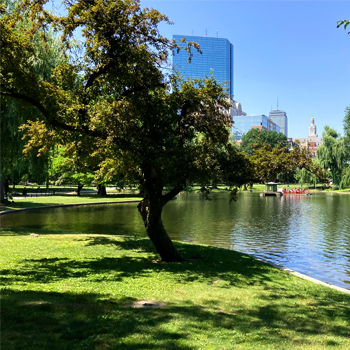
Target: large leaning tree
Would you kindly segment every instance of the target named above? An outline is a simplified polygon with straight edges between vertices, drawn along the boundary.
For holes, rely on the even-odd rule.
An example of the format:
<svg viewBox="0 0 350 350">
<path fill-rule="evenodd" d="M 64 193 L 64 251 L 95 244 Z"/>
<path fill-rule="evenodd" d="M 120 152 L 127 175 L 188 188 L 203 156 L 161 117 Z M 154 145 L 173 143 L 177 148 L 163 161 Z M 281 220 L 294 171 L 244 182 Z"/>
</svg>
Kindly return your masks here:
<svg viewBox="0 0 350 350">
<path fill-rule="evenodd" d="M 168 18 L 153 9 L 142 9 L 138 0 L 64 0 L 67 16 L 56 16 L 44 10 L 45 0 L 31 1 L 25 0 L 13 12 L 1 7 L 1 96 L 16 98 L 29 107 L 36 107 L 41 113 L 37 119 L 28 121 L 23 127 L 28 138 L 26 151 L 39 146 L 41 154 L 48 151 L 53 143 L 64 145 L 71 152 L 73 161 L 97 164 L 96 179 L 106 179 L 113 177 L 141 186 L 146 194 L 138 206 L 147 233 L 162 259 L 167 262 L 184 260 L 171 241 L 162 223 L 161 214 L 166 203 L 187 186 L 195 182 L 205 184 L 223 177 L 229 184 L 238 186 L 248 182 L 251 176 L 249 160 L 229 143 L 229 127 L 231 119 L 228 113 L 229 101 L 226 88 L 216 82 L 213 77 L 203 80 L 184 81 L 167 68 L 169 53 L 179 50 L 174 43 L 161 36 L 157 26 L 162 21 L 169 22 Z M 33 37 L 38 34 L 45 38 L 45 34 L 51 27 L 60 32 L 63 50 L 69 61 L 52 69 L 53 82 L 34 76 L 31 63 L 36 56 L 33 48 Z M 32 28 L 24 30 L 15 24 L 26 17 L 32 20 Z M 191 49 L 197 49 L 195 43 L 188 42 L 187 48 L 191 59 Z M 76 33 L 81 40 L 73 40 Z M 171 188 L 165 194 L 164 187 Z"/>
</svg>

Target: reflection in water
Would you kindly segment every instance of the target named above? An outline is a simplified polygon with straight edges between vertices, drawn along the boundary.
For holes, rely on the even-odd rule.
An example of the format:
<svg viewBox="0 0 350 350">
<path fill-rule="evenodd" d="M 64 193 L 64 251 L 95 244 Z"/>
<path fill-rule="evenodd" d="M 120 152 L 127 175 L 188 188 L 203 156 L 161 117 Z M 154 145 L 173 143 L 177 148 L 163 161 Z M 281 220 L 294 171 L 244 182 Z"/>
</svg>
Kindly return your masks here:
<svg viewBox="0 0 350 350">
<path fill-rule="evenodd" d="M 196 194 L 178 196 L 178 199 L 168 203 L 164 209 L 163 218 L 164 224 L 172 239 L 205 244 L 241 251 L 255 255 L 324 281 L 350 289 L 350 195 L 321 195 L 303 196 L 261 197 L 256 193 L 240 193 L 238 202 L 228 205 L 228 193 L 212 195 L 213 200 L 209 201 Z M 137 202 L 128 204 L 87 206 L 62 208 L 23 212 L 2 217 L 2 226 L 12 226 L 40 228 L 61 232 L 73 232 L 145 236 L 142 220 L 136 208 Z"/>
</svg>

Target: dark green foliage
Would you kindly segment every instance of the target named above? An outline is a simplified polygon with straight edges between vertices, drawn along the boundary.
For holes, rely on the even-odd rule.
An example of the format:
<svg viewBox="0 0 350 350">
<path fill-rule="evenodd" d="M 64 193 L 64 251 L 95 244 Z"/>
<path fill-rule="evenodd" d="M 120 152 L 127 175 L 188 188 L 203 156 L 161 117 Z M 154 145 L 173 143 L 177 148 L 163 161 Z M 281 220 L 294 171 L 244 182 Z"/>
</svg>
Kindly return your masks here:
<svg viewBox="0 0 350 350">
<path fill-rule="evenodd" d="M 24 104 L 36 107 L 42 113 L 37 120 L 31 119 L 23 126 L 29 139 L 25 149 L 26 154 L 39 147 L 39 155 L 48 152 L 54 143 L 63 145 L 74 173 L 88 173 L 84 170 L 95 171 L 95 180 L 102 184 L 115 178 L 130 184 L 137 184 L 146 193 L 138 208 L 144 221 L 146 231 L 163 259 L 170 261 L 184 260 L 177 253 L 162 224 L 161 215 L 163 206 L 189 184 L 196 182 L 206 185 L 221 178 L 229 179 L 230 185 L 240 186 L 250 180 L 246 157 L 238 152 L 230 143 L 228 128 L 232 121 L 227 112 L 230 106 L 226 88 L 211 77 L 206 79 L 182 80 L 179 76 L 162 69 L 167 65 L 170 51 L 180 49 L 173 42 L 161 36 L 157 26 L 162 22 L 169 22 L 168 18 L 153 9 L 142 9 L 139 1 L 108 0 L 104 1 L 63 1 L 67 11 L 63 17 L 48 13 L 41 2 L 23 1 L 23 6 L 3 16 L 0 23 L 6 40 L 2 44 L 1 64 L 3 69 L 1 94 L 21 100 Z M 52 80 L 46 80 L 37 75 L 32 63 L 41 52 L 37 53 L 33 41 L 38 36 L 45 36 L 46 29 L 51 27 L 62 33 L 61 44 L 70 61 L 57 65 L 52 71 Z M 79 42 L 70 39 L 79 32 L 84 37 L 84 50 L 80 51 Z M 29 31 L 17 24 L 29 17 L 33 20 Z M 190 52 L 195 43 L 188 43 L 186 49 Z M 167 194 L 162 193 L 165 187 L 171 188 Z M 42 45 L 45 52 L 49 49 L 48 45 Z"/>
<path fill-rule="evenodd" d="M 37 108 L 29 105 L 24 105 L 13 96 L 5 95 L 1 94 L 1 172 L 6 189 L 8 190 L 8 184 L 17 184 L 22 180 L 30 179 L 32 181 L 39 183 L 46 182 L 49 168 L 48 155 L 37 156 L 38 147 L 35 147 L 25 155 L 23 153 L 24 146 L 28 143 L 23 138 L 24 132 L 18 128 L 27 122 L 27 120 L 34 120 L 41 117 L 41 114 Z M 58 64 L 63 63 L 65 59 L 60 49 L 59 41 L 52 31 L 46 31 L 44 36 L 39 32 L 34 35 L 32 44 L 33 54 L 30 61 L 25 69 L 33 75 L 33 81 L 40 80 L 47 82 L 52 82 L 51 72 Z M 24 30 L 29 29 L 32 23 L 27 17 L 16 22 L 17 28 L 13 28 L 12 35 L 18 30 Z M 14 11 L 21 1 L 5 1 L 8 12 Z M 12 68 L 6 67 L 2 59 L 1 64 L 2 72 L 6 75 L 13 75 Z M 15 50 L 10 51 L 13 57 L 11 61 L 15 62 L 16 54 Z M 7 39 L 3 23 L 1 23 L 2 34 Z M 8 48 L 5 41 L 1 43 L 2 47 L 2 53 L 4 52 L 3 48 Z"/>
<path fill-rule="evenodd" d="M 323 140 L 323 144 L 318 148 L 317 152 L 317 156 L 319 160 L 320 165 L 325 169 L 330 169 L 332 176 L 333 184 L 340 185 L 341 189 L 347 185 L 343 182 L 342 184 L 342 179 L 344 172 L 347 167 L 347 161 L 349 160 L 349 156 L 346 145 L 346 138 L 342 138 L 336 131 L 328 126 L 325 126 L 325 130 L 322 136 Z"/>
<path fill-rule="evenodd" d="M 247 154 L 248 156 L 252 156 L 254 152 L 254 145 L 265 143 L 269 144 L 272 148 L 279 147 L 284 147 L 288 146 L 287 137 L 283 133 L 279 133 L 275 131 L 268 130 L 264 130 L 260 131 L 261 130 L 255 128 L 250 130 L 242 136 L 242 141 L 240 145 L 241 150 Z"/>
</svg>

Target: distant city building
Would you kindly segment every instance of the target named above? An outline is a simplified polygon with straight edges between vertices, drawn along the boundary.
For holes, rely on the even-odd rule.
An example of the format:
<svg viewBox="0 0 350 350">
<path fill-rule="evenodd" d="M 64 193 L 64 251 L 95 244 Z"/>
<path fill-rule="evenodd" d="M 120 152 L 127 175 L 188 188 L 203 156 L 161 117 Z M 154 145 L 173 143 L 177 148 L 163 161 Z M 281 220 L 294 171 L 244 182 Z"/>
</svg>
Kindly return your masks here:
<svg viewBox="0 0 350 350">
<path fill-rule="evenodd" d="M 243 134 L 247 133 L 250 129 L 255 128 L 262 130 L 270 130 L 280 132 L 280 127 L 275 123 L 271 119 L 265 115 L 244 115 L 240 116 L 237 116 L 233 118 L 234 123 L 232 129 L 232 133 L 236 141 L 241 141 Z"/>
<path fill-rule="evenodd" d="M 321 137 L 319 137 L 318 138 L 316 125 L 313 116 L 311 119 L 311 123 L 309 126 L 309 133 L 307 137 L 298 138 L 294 138 L 292 139 L 294 143 L 297 142 L 301 145 L 309 150 L 313 155 L 315 158 L 317 149 L 323 142 Z"/>
<path fill-rule="evenodd" d="M 221 38 L 179 35 L 173 35 L 173 38 L 180 47 L 186 46 L 186 43 L 181 43 L 180 41 L 184 36 L 186 41 L 194 41 L 200 45 L 200 50 L 204 53 L 200 54 L 195 50 L 193 50 L 193 56 L 190 63 L 188 63 L 188 52 L 182 50 L 178 53 L 174 53 L 173 60 L 173 69 L 178 72 L 186 78 L 200 78 L 205 79 L 207 75 L 209 78 L 212 70 L 215 79 L 220 83 L 227 82 L 228 84 L 229 93 L 233 99 L 234 91 L 233 79 L 234 71 L 234 48 L 228 39 Z"/>
<path fill-rule="evenodd" d="M 280 127 L 280 132 L 284 134 L 288 137 L 288 119 L 287 115 L 285 111 L 280 110 L 276 109 L 278 110 L 272 110 L 269 114 L 270 119 Z"/>
<path fill-rule="evenodd" d="M 248 114 L 242 111 L 242 107 L 241 103 L 235 102 L 236 101 L 232 102 L 231 113 L 231 115 L 232 117 L 237 116 L 245 116 Z"/>
</svg>

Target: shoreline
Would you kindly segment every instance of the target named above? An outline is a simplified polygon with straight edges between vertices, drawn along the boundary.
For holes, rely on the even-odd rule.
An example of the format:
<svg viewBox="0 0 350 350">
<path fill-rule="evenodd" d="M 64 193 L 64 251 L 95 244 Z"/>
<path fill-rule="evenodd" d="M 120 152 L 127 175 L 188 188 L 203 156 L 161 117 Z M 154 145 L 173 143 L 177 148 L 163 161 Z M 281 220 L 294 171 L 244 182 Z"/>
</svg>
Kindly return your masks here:
<svg viewBox="0 0 350 350">
<path fill-rule="evenodd" d="M 350 295 L 350 290 L 331 284 L 322 281 L 301 273 L 290 269 L 286 267 L 276 263 L 268 261 L 255 255 L 233 250 L 241 254 L 253 257 L 254 259 L 258 260 L 282 270 L 300 278 L 310 281 L 316 284 L 320 284 L 329 288 L 331 288 Z M 84 206 L 91 205 L 119 204 L 132 203 L 136 203 L 141 200 L 122 200 L 120 201 L 113 201 L 78 203 L 43 206 L 27 208 L 14 209 L 0 212 L 0 216 L 13 214 L 19 212 L 41 209 L 50 209 L 64 207 Z M 346 192 L 329 191 L 322 191 L 321 193 L 337 193 L 350 194 Z M 201 244 L 188 243 L 195 245 L 199 245 Z M 223 248 L 222 249 L 230 250 L 231 249 Z M 257 190 L 253 192 L 258 192 Z"/>
<path fill-rule="evenodd" d="M 279 264 L 271 262 L 259 257 L 255 256 L 255 255 L 237 251 L 238 252 L 252 257 L 258 260 L 273 266 L 279 269 L 287 272 L 293 275 L 303 279 L 307 280 L 316 284 L 319 284 L 339 291 L 348 294 L 350 294 L 350 290 L 331 284 L 322 281 L 309 276 L 296 271 L 288 268 Z"/>
</svg>

